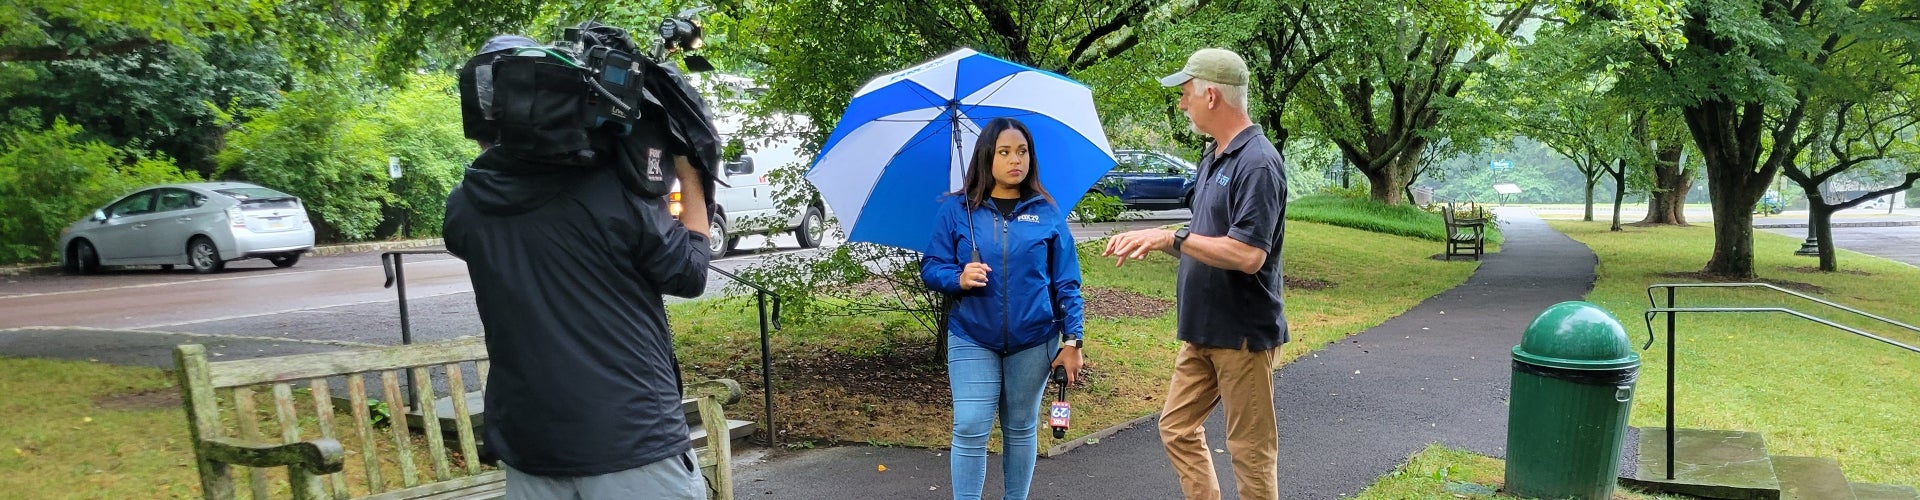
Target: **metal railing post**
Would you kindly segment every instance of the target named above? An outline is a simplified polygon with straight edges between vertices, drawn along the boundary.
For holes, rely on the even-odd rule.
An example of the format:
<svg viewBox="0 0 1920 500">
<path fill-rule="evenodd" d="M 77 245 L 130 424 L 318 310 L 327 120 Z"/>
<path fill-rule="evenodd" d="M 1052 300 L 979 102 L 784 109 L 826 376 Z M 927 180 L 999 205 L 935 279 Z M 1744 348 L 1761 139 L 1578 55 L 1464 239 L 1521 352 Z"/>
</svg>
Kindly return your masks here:
<svg viewBox="0 0 1920 500">
<path fill-rule="evenodd" d="M 1676 360 L 1676 329 L 1677 325 L 1676 314 L 1667 313 L 1667 359 L 1668 363 L 1666 377 L 1667 405 L 1666 416 L 1666 476 L 1669 481 L 1675 478 L 1675 458 L 1676 436 L 1674 412 L 1677 406 L 1675 400 Z M 1669 309 L 1674 308 L 1676 289 L 1669 286 L 1667 290 L 1667 305 Z"/>
</svg>

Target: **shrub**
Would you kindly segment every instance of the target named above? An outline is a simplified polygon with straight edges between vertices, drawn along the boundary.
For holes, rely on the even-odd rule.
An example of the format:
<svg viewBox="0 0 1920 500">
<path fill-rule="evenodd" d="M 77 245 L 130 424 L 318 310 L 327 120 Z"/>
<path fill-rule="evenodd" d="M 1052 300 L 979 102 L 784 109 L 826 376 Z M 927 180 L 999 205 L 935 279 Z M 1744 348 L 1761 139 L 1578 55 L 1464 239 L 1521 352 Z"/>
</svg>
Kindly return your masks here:
<svg viewBox="0 0 1920 500">
<path fill-rule="evenodd" d="M 382 219 L 382 207 L 391 197 L 386 169 L 389 148 L 382 144 L 383 131 L 377 122 L 365 118 L 369 112 L 349 84 L 324 82 L 292 92 L 274 109 L 263 112 L 228 136 L 228 146 L 218 156 L 220 178 L 234 176 L 300 197 L 314 220 L 322 240 L 357 240 L 371 237 Z"/>
<path fill-rule="evenodd" d="M 82 141 L 83 129 L 57 117 L 48 129 L 18 129 L 0 137 L 0 262 L 10 263 L 51 261 L 58 258 L 58 235 L 63 228 L 117 197 L 146 185 L 199 180 L 196 175 L 181 172 L 168 158 L 137 156 L 98 141 Z"/>
<path fill-rule="evenodd" d="M 1118 221 L 1125 212 L 1127 208 L 1119 198 L 1096 192 L 1090 192 L 1083 197 L 1070 213 L 1070 217 L 1082 224 Z"/>
</svg>

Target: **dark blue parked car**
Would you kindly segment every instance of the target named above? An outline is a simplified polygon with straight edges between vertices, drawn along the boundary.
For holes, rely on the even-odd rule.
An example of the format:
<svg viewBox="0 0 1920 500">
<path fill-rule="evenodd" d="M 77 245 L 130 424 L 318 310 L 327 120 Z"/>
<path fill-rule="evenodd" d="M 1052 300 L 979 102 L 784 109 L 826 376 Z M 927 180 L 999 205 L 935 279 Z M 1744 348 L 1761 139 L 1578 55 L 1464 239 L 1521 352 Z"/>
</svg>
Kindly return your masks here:
<svg viewBox="0 0 1920 500">
<path fill-rule="evenodd" d="M 1161 210 L 1188 208 L 1197 169 L 1192 163 L 1172 155 L 1160 152 L 1132 149 L 1115 150 L 1117 165 L 1089 191 L 1117 197 L 1130 209 Z"/>
</svg>

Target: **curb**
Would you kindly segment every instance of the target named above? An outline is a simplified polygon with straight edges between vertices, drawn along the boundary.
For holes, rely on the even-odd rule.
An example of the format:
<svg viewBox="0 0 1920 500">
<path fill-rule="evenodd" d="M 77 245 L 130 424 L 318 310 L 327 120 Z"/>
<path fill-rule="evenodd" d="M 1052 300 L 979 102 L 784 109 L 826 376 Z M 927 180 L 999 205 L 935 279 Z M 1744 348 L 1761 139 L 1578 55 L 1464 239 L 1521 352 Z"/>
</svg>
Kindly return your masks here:
<svg viewBox="0 0 1920 500">
<path fill-rule="evenodd" d="M 315 247 L 307 253 L 314 256 L 329 256 L 353 253 L 384 250 L 435 247 L 444 245 L 442 238 L 429 238 L 425 239 L 402 240 L 323 245 Z M 32 276 L 60 274 L 59 264 L 46 264 L 5 267 L 0 267 L 0 276 Z"/>
<path fill-rule="evenodd" d="M 444 242 L 440 237 L 423 239 L 370 242 L 317 246 L 308 253 L 315 256 L 330 256 L 344 254 L 383 250 L 406 249 L 442 246 Z"/>
<path fill-rule="evenodd" d="M 1133 420 L 1126 422 L 1055 445 L 1047 449 L 1041 456 L 1047 458 L 1056 458 L 1079 447 L 1110 436 L 1120 431 L 1128 429 L 1144 424 L 1158 418 L 1160 411 L 1154 411 Z"/>
<path fill-rule="evenodd" d="M 1832 222 L 1829 226 L 1838 228 L 1845 227 L 1893 227 L 1920 226 L 1920 221 L 1876 221 L 1872 222 Z M 1754 224 L 1753 229 L 1768 229 L 1809 228 L 1809 223 L 1802 222 L 1796 223 Z"/>
</svg>

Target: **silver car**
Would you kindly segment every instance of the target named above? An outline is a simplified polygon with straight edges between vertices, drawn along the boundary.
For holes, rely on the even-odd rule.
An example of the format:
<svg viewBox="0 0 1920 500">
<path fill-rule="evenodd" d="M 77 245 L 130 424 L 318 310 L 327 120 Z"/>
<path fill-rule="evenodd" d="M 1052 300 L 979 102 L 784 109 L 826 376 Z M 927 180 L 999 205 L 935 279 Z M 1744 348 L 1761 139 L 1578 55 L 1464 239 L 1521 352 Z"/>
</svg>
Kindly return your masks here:
<svg viewBox="0 0 1920 500">
<path fill-rule="evenodd" d="M 92 274 L 104 265 L 160 265 L 166 270 L 185 263 L 201 274 L 222 270 L 227 261 L 249 258 L 264 258 L 281 268 L 294 266 L 303 254 L 314 247 L 315 231 L 298 197 L 256 185 L 236 182 L 215 182 L 151 186 L 123 197 L 64 229 L 59 239 L 62 267 L 68 274 Z"/>
</svg>

